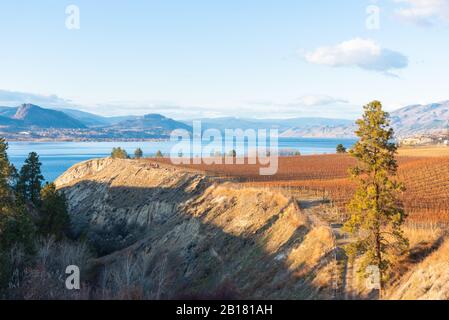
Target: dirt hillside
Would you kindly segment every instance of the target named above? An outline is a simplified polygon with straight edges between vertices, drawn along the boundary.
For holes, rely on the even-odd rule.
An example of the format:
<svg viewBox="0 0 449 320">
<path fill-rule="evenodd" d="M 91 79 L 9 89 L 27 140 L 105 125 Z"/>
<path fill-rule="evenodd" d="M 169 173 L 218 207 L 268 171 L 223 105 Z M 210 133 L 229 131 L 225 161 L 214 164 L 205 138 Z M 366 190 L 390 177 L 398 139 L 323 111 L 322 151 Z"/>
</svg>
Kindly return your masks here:
<svg viewBox="0 0 449 320">
<path fill-rule="evenodd" d="M 112 278 L 107 275 L 129 272 L 128 286 L 142 282 L 146 297 L 157 299 L 184 297 L 207 297 L 211 295 L 240 298 L 306 299 L 332 299 L 334 294 L 332 277 L 335 270 L 334 245 L 331 229 L 324 226 L 313 226 L 310 220 L 299 208 L 296 202 L 280 193 L 262 189 L 243 188 L 237 185 L 206 176 L 198 172 L 180 169 L 167 165 L 141 161 L 104 159 L 85 162 L 73 167 L 56 181 L 57 187 L 66 194 L 69 203 L 74 235 L 87 237 L 101 255 L 95 262 L 100 272 L 98 279 Z"/>
</svg>

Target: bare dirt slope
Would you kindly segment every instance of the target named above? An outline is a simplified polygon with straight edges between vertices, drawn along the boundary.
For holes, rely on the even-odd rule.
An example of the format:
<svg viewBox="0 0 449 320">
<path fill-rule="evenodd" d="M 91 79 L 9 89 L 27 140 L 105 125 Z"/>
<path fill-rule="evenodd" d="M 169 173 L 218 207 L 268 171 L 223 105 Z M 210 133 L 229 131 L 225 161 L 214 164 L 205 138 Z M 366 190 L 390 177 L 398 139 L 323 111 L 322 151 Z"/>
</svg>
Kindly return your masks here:
<svg viewBox="0 0 449 320">
<path fill-rule="evenodd" d="M 331 228 L 324 226 L 316 226 L 298 206 L 296 201 L 278 192 L 265 189 L 247 188 L 193 171 L 162 164 L 142 161 L 102 159 L 85 162 L 72 167 L 56 181 L 58 188 L 64 192 L 68 200 L 74 235 L 87 237 L 102 256 L 96 260 L 96 281 L 113 291 L 119 285 L 117 279 L 125 276 L 125 285 L 138 287 L 146 298 L 159 299 L 182 297 L 207 297 L 214 294 L 223 297 L 275 299 L 335 299 L 334 277 L 336 268 L 334 239 Z"/>
<path fill-rule="evenodd" d="M 412 268 L 396 283 L 396 285 L 389 289 L 389 296 L 386 298 L 397 300 L 449 300 L 449 240 L 442 239 L 437 248 L 434 252 Z"/>
</svg>

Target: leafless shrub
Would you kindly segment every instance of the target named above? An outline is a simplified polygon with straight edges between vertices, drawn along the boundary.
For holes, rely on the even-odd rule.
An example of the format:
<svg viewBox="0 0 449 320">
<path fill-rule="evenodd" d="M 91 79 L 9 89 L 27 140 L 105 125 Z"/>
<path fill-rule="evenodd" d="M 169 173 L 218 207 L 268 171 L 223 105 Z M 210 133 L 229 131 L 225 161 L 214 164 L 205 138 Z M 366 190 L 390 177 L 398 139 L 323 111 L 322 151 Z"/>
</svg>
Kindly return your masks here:
<svg viewBox="0 0 449 320">
<path fill-rule="evenodd" d="M 139 300 L 146 298 L 145 293 L 145 286 L 146 282 L 145 278 L 146 264 L 146 260 L 144 255 L 135 256 L 131 254 L 127 254 L 127 255 L 113 264 L 103 267 L 97 289 L 99 299 Z"/>
<path fill-rule="evenodd" d="M 83 282 L 81 290 L 77 291 L 68 290 L 65 285 L 66 276 L 65 271 L 68 265 L 75 265 L 79 267 L 82 275 L 86 273 L 89 268 L 89 261 L 91 255 L 86 244 L 82 243 L 73 243 L 65 241 L 61 242 L 57 242 L 52 238 L 40 239 L 35 244 L 36 250 L 36 254 L 31 261 L 25 260 L 25 255 L 21 249 L 17 247 L 13 247 L 10 251 L 10 259 L 13 270 L 9 284 L 9 289 L 7 293 L 7 298 L 12 299 L 46 300 L 49 299 L 88 299 L 91 291 L 87 284 Z"/>
</svg>

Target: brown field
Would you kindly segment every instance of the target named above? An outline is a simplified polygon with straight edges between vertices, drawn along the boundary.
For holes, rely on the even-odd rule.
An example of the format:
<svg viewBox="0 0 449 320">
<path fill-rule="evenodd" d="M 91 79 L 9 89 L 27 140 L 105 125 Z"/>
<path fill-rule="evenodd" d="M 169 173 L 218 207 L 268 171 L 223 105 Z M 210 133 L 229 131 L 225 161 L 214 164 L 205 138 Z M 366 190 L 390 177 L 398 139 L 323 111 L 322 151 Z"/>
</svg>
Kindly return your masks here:
<svg viewBox="0 0 449 320">
<path fill-rule="evenodd" d="M 314 192 L 318 195 L 328 198 L 335 207 L 344 212 L 346 205 L 354 193 L 355 186 L 348 176 L 348 169 L 356 163 L 354 159 L 347 155 L 316 155 L 312 156 L 283 157 L 279 158 L 279 169 L 277 174 L 273 176 L 259 176 L 260 165 L 182 165 L 190 169 L 203 171 L 210 175 L 221 176 L 235 180 L 247 186 L 277 188 Z M 398 158 L 399 168 L 398 179 L 404 183 L 406 190 L 402 197 L 405 209 L 409 216 L 409 223 L 432 224 L 449 223 L 449 156 L 444 156 L 442 151 L 432 148 L 432 152 L 426 152 L 419 147 L 419 152 L 411 153 L 410 149 L 401 149 Z M 162 162 L 169 163 L 169 159 L 161 159 Z"/>
<path fill-rule="evenodd" d="M 354 159 L 345 155 L 322 155 L 318 156 L 279 157 L 279 169 L 276 175 L 272 176 L 261 176 L 259 173 L 260 165 L 240 164 L 227 165 L 223 164 L 204 165 L 181 165 L 187 168 L 207 172 L 208 174 L 224 176 L 232 178 L 238 178 L 245 182 L 252 181 L 281 181 L 304 180 L 315 180 L 313 179 L 323 180 L 347 177 L 347 168 L 355 163 Z M 169 163 L 169 159 L 158 160 Z"/>
<path fill-rule="evenodd" d="M 403 147 L 399 149 L 399 155 L 401 156 L 416 157 L 449 157 L 449 147 L 447 146 L 426 146 L 424 147 Z"/>
</svg>

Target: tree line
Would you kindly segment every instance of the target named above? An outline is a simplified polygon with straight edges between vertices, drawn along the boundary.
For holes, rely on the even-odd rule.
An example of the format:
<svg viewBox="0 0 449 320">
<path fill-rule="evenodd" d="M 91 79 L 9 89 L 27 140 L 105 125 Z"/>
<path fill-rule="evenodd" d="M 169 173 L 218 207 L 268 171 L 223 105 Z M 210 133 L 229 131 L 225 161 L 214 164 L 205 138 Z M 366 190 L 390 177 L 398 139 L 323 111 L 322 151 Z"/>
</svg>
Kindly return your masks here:
<svg viewBox="0 0 449 320">
<path fill-rule="evenodd" d="M 131 158 L 129 154 L 128 154 L 126 150 L 120 147 L 114 147 L 111 153 L 111 157 L 115 159 L 129 159 Z M 137 148 L 134 152 L 134 159 L 139 159 L 143 158 L 143 152 L 141 148 Z M 159 150 L 158 150 L 155 155 L 156 158 L 162 158 L 164 157 L 163 153 Z"/>
<path fill-rule="evenodd" d="M 41 172 L 41 163 L 38 156 L 35 152 L 31 152 L 19 171 L 10 163 L 7 152 L 8 144 L 4 138 L 0 138 L 0 292 L 8 285 L 8 281 L 13 271 L 13 257 L 7 253 L 14 248 L 19 248 L 30 258 L 36 254 L 35 240 L 40 237 L 53 237 L 57 240 L 63 239 L 67 234 L 69 227 L 69 218 L 66 199 L 63 194 L 58 192 L 54 183 L 44 183 L 44 178 Z"/>
</svg>

